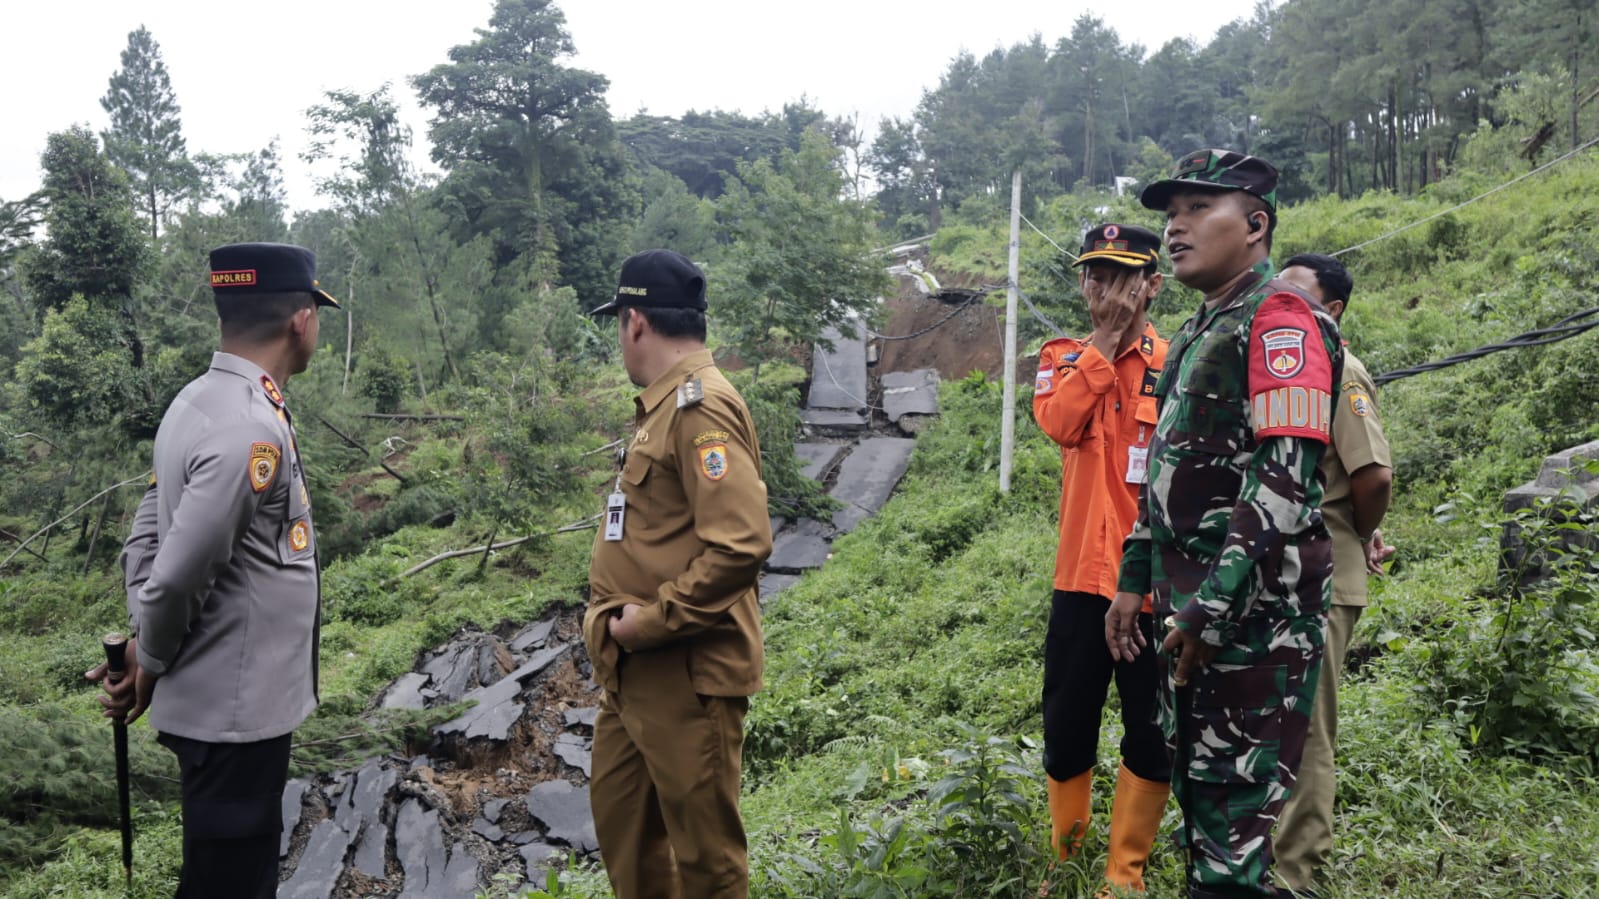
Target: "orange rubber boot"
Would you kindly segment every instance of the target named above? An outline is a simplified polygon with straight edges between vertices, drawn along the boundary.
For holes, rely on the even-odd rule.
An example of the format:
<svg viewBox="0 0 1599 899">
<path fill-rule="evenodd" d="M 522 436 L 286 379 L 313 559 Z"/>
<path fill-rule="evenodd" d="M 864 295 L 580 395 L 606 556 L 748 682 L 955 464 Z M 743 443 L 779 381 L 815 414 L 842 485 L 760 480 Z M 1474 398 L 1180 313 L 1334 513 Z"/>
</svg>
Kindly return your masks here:
<svg viewBox="0 0 1599 899">
<path fill-rule="evenodd" d="M 1090 817 L 1092 768 L 1065 781 L 1058 781 L 1052 778 L 1047 779 L 1049 808 L 1051 819 L 1051 844 L 1061 860 L 1071 858 L 1081 847 Z"/>
<path fill-rule="evenodd" d="M 1170 794 L 1170 783 L 1143 779 L 1132 773 L 1123 762 L 1119 767 L 1117 784 L 1112 809 L 1105 880 L 1111 887 L 1143 893 L 1145 889 L 1142 873 L 1152 849 Z M 1107 889 L 1101 896 L 1117 895 L 1113 890 Z"/>
</svg>

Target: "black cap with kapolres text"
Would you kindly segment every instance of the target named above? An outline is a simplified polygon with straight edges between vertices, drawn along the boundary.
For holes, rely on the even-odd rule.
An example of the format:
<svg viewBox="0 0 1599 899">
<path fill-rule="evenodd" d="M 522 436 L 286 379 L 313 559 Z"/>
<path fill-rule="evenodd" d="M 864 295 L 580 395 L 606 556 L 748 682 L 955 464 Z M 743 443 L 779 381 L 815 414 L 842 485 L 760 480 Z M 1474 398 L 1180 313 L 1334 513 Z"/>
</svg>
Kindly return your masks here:
<svg viewBox="0 0 1599 899">
<path fill-rule="evenodd" d="M 215 248 L 210 254 L 210 285 L 219 297 L 255 293 L 284 293 L 307 292 L 315 297 L 317 305 L 338 308 L 340 303 L 320 288 L 316 275 L 316 257 L 311 250 L 299 246 L 275 243 L 238 243 Z"/>
</svg>

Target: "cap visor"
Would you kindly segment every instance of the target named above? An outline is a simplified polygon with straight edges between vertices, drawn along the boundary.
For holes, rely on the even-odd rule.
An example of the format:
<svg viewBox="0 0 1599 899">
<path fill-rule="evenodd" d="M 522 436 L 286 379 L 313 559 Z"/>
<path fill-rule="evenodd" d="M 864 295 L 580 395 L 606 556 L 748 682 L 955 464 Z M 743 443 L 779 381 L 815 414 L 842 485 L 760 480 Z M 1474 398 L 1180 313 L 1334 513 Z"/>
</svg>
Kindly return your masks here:
<svg viewBox="0 0 1599 899">
<path fill-rule="evenodd" d="M 614 300 L 590 311 L 589 315 L 593 316 L 616 315 L 619 309 L 619 304 Z"/>
<path fill-rule="evenodd" d="M 323 307 L 342 308 L 339 302 L 334 299 L 331 295 L 324 291 L 318 290 L 313 290 L 312 293 L 315 298 L 317 306 Z"/>
<path fill-rule="evenodd" d="M 1233 185 L 1218 184 L 1185 179 L 1167 179 L 1153 183 L 1144 189 L 1139 198 L 1144 207 L 1157 211 L 1165 211 L 1172 197 L 1178 193 L 1188 191 L 1219 193 L 1237 191 L 1249 192 L 1243 188 Z"/>
<path fill-rule="evenodd" d="M 1141 268 L 1157 261 L 1158 257 L 1112 251 L 1105 251 L 1092 251 L 1081 256 L 1071 265 L 1075 267 L 1094 262 L 1102 262 L 1113 263 L 1133 268 Z"/>
</svg>

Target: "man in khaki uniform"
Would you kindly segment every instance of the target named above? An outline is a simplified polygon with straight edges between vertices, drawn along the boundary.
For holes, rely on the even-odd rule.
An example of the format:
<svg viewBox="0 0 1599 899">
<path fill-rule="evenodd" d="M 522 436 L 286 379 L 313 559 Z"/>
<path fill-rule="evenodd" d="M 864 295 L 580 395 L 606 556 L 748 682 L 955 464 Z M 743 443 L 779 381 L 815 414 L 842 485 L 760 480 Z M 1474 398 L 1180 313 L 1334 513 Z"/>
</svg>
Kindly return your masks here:
<svg viewBox="0 0 1599 899">
<path fill-rule="evenodd" d="M 1335 785 L 1334 758 L 1337 717 L 1337 686 L 1353 630 L 1367 601 L 1366 575 L 1383 573 L 1379 564 L 1395 551 L 1384 545 L 1377 529 L 1389 505 L 1392 484 L 1391 457 L 1375 403 L 1375 385 L 1361 361 L 1345 347 L 1343 376 L 1332 421 L 1332 442 L 1320 465 L 1326 484 L 1321 511 L 1333 541 L 1334 559 L 1332 602 L 1329 611 L 1322 673 L 1296 787 L 1280 819 L 1274 844 L 1278 871 L 1290 888 L 1301 895 L 1309 895 L 1317 873 L 1330 856 Z M 1317 254 L 1302 254 L 1289 258 L 1280 276 L 1320 301 L 1339 322 L 1352 292 L 1352 280 L 1344 266 L 1333 257 Z"/>
<path fill-rule="evenodd" d="M 743 724 L 749 696 L 761 688 L 764 660 L 756 581 L 772 543 L 757 435 L 748 409 L 705 350 L 705 278 L 692 261 L 670 250 L 649 250 L 624 261 L 615 299 L 593 313 L 617 316 L 624 367 L 641 392 L 635 399 L 635 428 L 593 547 L 584 634 L 596 681 L 604 690 L 595 726 L 590 799 L 603 862 L 618 899 L 712 899 L 747 896 L 747 850 L 739 804 Z"/>
</svg>

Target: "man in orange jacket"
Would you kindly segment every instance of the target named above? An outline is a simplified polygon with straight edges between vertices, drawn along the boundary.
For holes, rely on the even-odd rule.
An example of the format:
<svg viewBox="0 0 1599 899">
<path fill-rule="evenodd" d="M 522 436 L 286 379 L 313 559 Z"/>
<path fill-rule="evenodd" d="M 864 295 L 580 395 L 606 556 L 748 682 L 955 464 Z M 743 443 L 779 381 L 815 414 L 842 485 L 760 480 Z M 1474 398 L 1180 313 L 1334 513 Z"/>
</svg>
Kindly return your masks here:
<svg viewBox="0 0 1599 899">
<path fill-rule="evenodd" d="M 1157 268 L 1161 239 L 1146 228 L 1106 223 L 1088 232 L 1076 264 L 1094 331 L 1085 339 L 1054 339 L 1042 347 L 1033 403 L 1036 422 L 1062 449 L 1062 489 L 1059 514 L 1060 532 L 1044 661 L 1044 765 L 1047 775 L 1053 847 L 1065 859 L 1079 848 L 1090 815 L 1092 774 L 1096 763 L 1102 712 L 1111 678 L 1116 679 L 1125 730 L 1111 819 L 1106 881 L 1115 887 L 1143 891 L 1142 873 L 1169 797 L 1170 763 L 1164 739 L 1155 719 L 1156 667 L 1152 652 L 1125 662 L 1114 662 L 1104 641 L 1104 617 L 1115 591 L 1123 542 L 1137 518 L 1137 500 L 1157 419 L 1154 389 L 1168 346 L 1147 321 L 1147 311 L 1163 283 Z M 1138 623 L 1148 640 L 1153 638 L 1152 612 L 1147 599 Z"/>
</svg>

